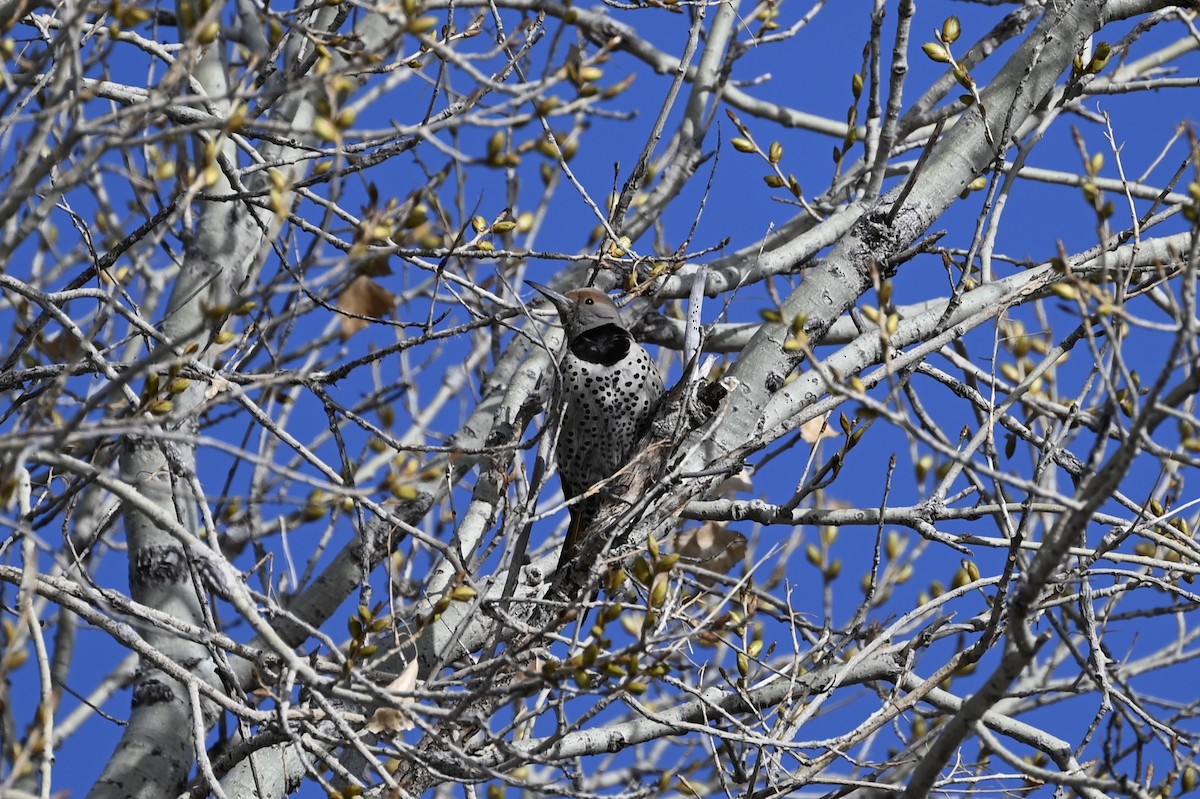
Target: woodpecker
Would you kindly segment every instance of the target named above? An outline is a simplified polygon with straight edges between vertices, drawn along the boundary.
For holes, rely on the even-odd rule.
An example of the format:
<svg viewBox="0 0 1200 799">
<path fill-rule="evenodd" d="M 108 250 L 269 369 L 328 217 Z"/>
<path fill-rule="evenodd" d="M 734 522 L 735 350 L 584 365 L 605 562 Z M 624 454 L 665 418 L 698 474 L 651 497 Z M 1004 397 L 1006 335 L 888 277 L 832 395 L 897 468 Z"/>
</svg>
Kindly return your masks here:
<svg viewBox="0 0 1200 799">
<path fill-rule="evenodd" d="M 607 294 L 595 288 L 582 288 L 561 294 L 543 285 L 526 281 L 554 304 L 565 331 L 566 345 L 559 368 L 563 415 L 557 447 L 557 463 L 564 494 L 568 499 L 584 494 L 590 487 L 618 472 L 629 460 L 633 449 L 664 392 L 663 380 L 649 353 L 635 341 L 621 319 L 618 308 Z M 580 535 L 599 509 L 598 497 L 593 496 L 571 506 L 571 523 L 557 564 L 560 569 L 574 559 Z"/>
</svg>

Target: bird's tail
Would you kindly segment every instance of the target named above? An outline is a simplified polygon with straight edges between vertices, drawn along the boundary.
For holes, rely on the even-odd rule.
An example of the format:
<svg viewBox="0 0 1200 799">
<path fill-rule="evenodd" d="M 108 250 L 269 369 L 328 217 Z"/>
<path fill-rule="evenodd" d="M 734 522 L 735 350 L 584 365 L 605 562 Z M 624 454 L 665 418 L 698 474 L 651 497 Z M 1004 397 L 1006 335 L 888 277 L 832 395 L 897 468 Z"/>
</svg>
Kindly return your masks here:
<svg viewBox="0 0 1200 799">
<path fill-rule="evenodd" d="M 578 548 L 582 534 L 595 518 L 600 508 L 600 496 L 589 496 L 574 504 L 569 508 L 570 516 L 570 522 L 557 565 L 556 571 L 561 570 L 573 562 L 577 554 Z"/>
</svg>

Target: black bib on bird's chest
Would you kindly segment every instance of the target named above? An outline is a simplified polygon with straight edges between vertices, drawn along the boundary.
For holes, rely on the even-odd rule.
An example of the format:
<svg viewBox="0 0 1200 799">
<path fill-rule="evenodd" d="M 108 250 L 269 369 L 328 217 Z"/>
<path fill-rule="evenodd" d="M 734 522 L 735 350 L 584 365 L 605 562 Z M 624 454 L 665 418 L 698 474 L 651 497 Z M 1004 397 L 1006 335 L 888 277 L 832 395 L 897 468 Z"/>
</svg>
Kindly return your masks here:
<svg viewBox="0 0 1200 799">
<path fill-rule="evenodd" d="M 627 356 L 631 348 L 632 338 L 628 332 L 615 324 L 610 323 L 586 331 L 575 337 L 569 344 L 570 352 L 577 358 L 586 362 L 611 366 Z"/>
</svg>

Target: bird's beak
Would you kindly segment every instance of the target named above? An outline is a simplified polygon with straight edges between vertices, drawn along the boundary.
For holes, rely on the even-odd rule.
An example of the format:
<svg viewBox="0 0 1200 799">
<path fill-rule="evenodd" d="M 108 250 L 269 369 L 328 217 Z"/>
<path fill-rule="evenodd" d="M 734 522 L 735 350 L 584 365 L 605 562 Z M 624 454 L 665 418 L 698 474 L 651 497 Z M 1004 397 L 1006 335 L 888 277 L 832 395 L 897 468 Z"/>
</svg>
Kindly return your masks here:
<svg viewBox="0 0 1200 799">
<path fill-rule="evenodd" d="M 572 305 L 571 300 L 564 295 L 544 285 L 531 281 L 525 281 L 526 284 L 539 292 L 552 302 L 561 314 L 565 315 L 569 313 Z"/>
</svg>

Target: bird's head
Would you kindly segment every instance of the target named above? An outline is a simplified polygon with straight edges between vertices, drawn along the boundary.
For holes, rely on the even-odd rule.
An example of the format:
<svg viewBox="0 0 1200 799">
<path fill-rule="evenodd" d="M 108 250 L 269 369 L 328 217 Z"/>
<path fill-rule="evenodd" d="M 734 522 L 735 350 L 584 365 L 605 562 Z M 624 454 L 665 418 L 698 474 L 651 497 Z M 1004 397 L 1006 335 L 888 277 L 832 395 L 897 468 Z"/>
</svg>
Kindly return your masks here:
<svg viewBox="0 0 1200 799">
<path fill-rule="evenodd" d="M 537 283 L 525 281 L 532 287 L 548 298 L 556 308 L 569 339 L 596 328 L 611 324 L 625 329 L 618 308 L 607 294 L 595 288 L 585 288 L 569 291 L 564 294 Z"/>
</svg>

